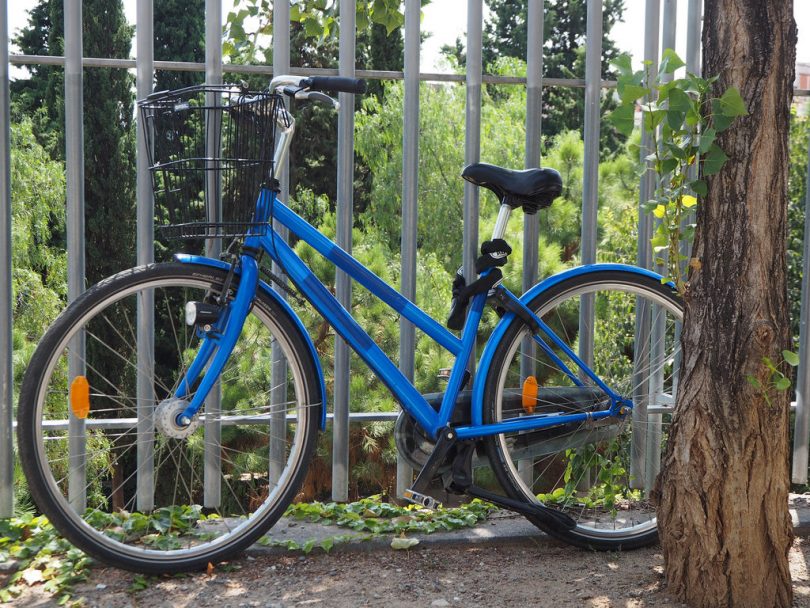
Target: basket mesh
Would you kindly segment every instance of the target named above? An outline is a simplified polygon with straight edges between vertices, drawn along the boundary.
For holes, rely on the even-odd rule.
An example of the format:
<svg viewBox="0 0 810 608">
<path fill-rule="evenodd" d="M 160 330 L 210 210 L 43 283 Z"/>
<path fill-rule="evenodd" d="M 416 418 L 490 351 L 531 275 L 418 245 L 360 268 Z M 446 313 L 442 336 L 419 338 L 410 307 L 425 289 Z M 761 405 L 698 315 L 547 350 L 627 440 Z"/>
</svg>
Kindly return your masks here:
<svg viewBox="0 0 810 608">
<path fill-rule="evenodd" d="M 155 197 L 155 224 L 165 237 L 185 239 L 236 237 L 245 235 L 248 229 L 258 224 L 252 223 L 256 200 L 260 187 L 272 178 L 276 120 L 276 113 L 282 98 L 267 91 L 254 92 L 228 85 L 217 86 L 203 85 L 170 92 L 157 93 L 139 103 Z"/>
</svg>

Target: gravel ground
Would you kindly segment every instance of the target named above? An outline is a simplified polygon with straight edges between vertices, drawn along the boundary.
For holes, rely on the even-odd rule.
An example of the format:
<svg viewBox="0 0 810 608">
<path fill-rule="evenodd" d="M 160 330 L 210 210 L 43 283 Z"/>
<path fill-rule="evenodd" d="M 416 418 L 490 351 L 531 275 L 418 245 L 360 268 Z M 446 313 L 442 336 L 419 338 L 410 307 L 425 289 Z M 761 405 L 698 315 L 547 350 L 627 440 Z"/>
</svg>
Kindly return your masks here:
<svg viewBox="0 0 810 608">
<path fill-rule="evenodd" d="M 670 608 L 684 606 L 665 595 L 661 550 L 652 548 L 623 553 L 592 553 L 574 549 L 543 537 L 530 546 L 518 545 L 418 546 L 408 551 L 337 549 L 331 553 L 248 555 L 210 573 L 151 579 L 146 590 L 131 591 L 134 574 L 102 567 L 93 569 L 90 580 L 75 589 L 83 607 L 101 607 L 287 608 L 308 606 L 346 608 L 358 606 L 411 607 L 536 606 L 562 608 L 633 608 L 666 606 Z M 810 608 L 810 579 L 807 564 L 810 554 L 810 540 L 796 539 L 791 554 L 791 568 L 794 581 L 795 606 Z M 36 585 L 11 605 L 31 607 L 57 605 Z"/>
</svg>

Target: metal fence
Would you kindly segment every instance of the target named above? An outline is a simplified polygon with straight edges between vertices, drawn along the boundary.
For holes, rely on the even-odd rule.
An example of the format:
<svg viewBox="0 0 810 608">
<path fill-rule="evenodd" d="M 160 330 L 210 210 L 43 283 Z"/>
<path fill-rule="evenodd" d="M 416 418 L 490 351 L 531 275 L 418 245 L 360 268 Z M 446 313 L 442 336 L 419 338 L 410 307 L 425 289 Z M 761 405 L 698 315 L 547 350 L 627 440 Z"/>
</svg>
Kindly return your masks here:
<svg viewBox="0 0 810 608">
<path fill-rule="evenodd" d="M 420 0 L 405 0 L 404 72 L 355 70 L 355 0 L 340 0 L 339 68 L 335 70 L 290 67 L 290 3 L 274 2 L 273 29 L 273 66 L 222 64 L 222 0 L 206 0 L 206 60 L 204 64 L 153 60 L 153 0 L 137 0 L 136 59 L 82 58 L 81 0 L 65 0 L 65 57 L 8 55 L 8 0 L 0 1 L 0 243 L 0 301 L 3 305 L 0 333 L 0 516 L 10 516 L 13 506 L 11 287 L 11 215 L 9 107 L 9 65 L 63 65 L 65 70 L 65 109 L 69 299 L 75 299 L 84 288 L 82 68 L 136 69 L 137 96 L 144 99 L 151 91 L 155 69 L 205 72 L 206 83 L 222 83 L 223 73 L 338 75 L 377 79 L 404 80 L 401 291 L 408 299 L 415 299 L 419 131 L 419 81 L 463 82 L 466 88 L 465 163 L 480 160 L 481 87 L 489 82 L 527 87 L 525 167 L 540 167 L 541 104 L 544 86 L 584 87 L 585 104 L 581 252 L 583 263 L 595 263 L 601 92 L 615 84 L 601 79 L 603 0 L 588 0 L 586 63 L 585 79 L 542 78 L 543 0 L 528 0 L 527 78 L 483 75 L 482 56 L 483 0 L 467 0 L 466 75 L 425 73 L 420 72 Z M 355 421 L 386 418 L 392 414 L 351 414 L 350 406 L 348 345 L 336 337 L 334 402 L 331 431 L 333 435 L 333 499 L 347 500 L 349 482 L 349 423 Z M 338 125 L 337 212 L 337 243 L 350 252 L 353 202 L 354 132 L 353 95 L 342 94 Z M 794 482 L 807 482 L 810 415 L 804 397 L 810 393 L 807 323 L 809 317 L 806 283 L 802 295 L 801 343 L 793 469 Z M 153 261 L 153 203 L 143 138 L 139 129 L 137 147 L 137 263 L 142 264 Z M 644 59 L 656 67 L 660 49 L 675 46 L 677 0 L 646 0 Z M 477 250 L 479 203 L 477 187 L 464 183 L 464 266 L 468 281 L 472 276 Z M 527 215 L 524 228 L 523 284 L 526 289 L 538 279 L 538 217 Z M 701 0 L 688 0 L 686 65 L 691 72 L 700 71 Z M 415 334 L 413 324 L 402 318 L 399 367 L 407 377 L 413 379 Z M 639 212 L 638 265 L 652 267 L 650 239 L 653 226 L 647 214 Z M 336 289 L 339 302 L 348 307 L 352 299 L 350 278 L 338 270 Z M 149 369 L 150 326 L 144 324 L 138 339 L 143 341 L 141 369 Z M 640 184 L 640 203 L 650 198 L 654 189 L 653 177 L 647 174 Z M 410 484 L 412 472 L 404 462 L 398 466 L 398 491 Z M 805 273 L 810 262 L 810 223 L 805 236 Z M 289 174 L 286 166 L 282 173 L 282 197 L 289 195 Z M 648 154 L 650 138 L 642 138 L 641 159 Z M 211 467 L 217 467 L 216 454 L 211 454 Z M 581 345 L 586 356 L 589 347 L 585 339 Z M 143 301 L 141 310 L 149 310 L 150 303 Z M 145 453 L 138 456 L 144 463 L 150 456 Z M 583 315 L 594 314 L 583 305 Z M 205 433 L 219 433 L 214 426 Z M 85 487 L 72 481 L 70 487 Z"/>
</svg>

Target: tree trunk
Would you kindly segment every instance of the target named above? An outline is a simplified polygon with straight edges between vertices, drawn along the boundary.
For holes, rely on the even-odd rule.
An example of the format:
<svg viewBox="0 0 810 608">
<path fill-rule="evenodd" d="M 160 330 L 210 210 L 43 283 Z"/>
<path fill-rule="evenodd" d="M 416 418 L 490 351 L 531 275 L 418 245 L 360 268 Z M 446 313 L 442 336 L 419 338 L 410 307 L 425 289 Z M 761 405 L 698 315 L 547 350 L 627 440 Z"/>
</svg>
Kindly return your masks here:
<svg viewBox="0 0 810 608">
<path fill-rule="evenodd" d="M 659 523 L 669 592 L 693 606 L 790 607 L 793 597 L 787 558 L 793 531 L 787 505 L 789 485 L 789 391 L 777 391 L 763 358 L 768 357 L 788 374 L 780 352 L 790 347 L 785 259 L 789 112 L 794 75 L 796 31 L 792 0 L 706 0 L 703 35 L 705 76 L 720 75 L 715 91 L 738 87 L 750 114 L 737 120 L 717 141 L 730 158 L 720 174 L 709 179 L 709 191 L 698 212 L 694 254 L 701 264 L 692 271 L 685 301 L 681 379 L 663 472 L 658 481 Z M 755 378 L 763 385 L 757 389 L 750 379 Z"/>
</svg>

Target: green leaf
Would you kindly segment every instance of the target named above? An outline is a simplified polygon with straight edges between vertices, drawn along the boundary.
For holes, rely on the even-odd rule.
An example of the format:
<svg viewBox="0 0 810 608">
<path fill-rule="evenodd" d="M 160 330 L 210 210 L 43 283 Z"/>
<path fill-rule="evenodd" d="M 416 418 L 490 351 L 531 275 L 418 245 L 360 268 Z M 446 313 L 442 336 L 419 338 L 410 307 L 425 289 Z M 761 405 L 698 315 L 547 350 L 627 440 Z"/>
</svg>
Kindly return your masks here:
<svg viewBox="0 0 810 608">
<path fill-rule="evenodd" d="M 619 105 L 615 110 L 608 115 L 608 119 L 620 133 L 626 136 L 631 135 L 634 127 L 635 106 L 633 104 Z"/>
<path fill-rule="evenodd" d="M 625 104 L 634 102 L 650 93 L 650 89 L 639 85 L 630 83 L 624 84 L 620 81 L 617 89 L 622 103 Z"/>
<path fill-rule="evenodd" d="M 688 183 L 688 187 L 694 191 L 697 195 L 705 197 L 707 195 L 708 191 L 707 185 L 705 181 L 701 180 L 696 180 Z"/>
<path fill-rule="evenodd" d="M 760 381 L 756 378 L 753 376 L 749 375 L 745 377 L 749 383 L 750 384 L 754 387 L 758 389 L 762 389 L 762 385 Z"/>
<path fill-rule="evenodd" d="M 667 111 L 662 109 L 657 109 L 652 111 L 644 112 L 643 117 L 643 121 L 644 129 L 649 132 L 653 131 L 661 124 L 662 120 L 666 117 Z"/>
<path fill-rule="evenodd" d="M 657 235 L 653 237 L 650 242 L 653 248 L 656 252 L 666 249 L 668 246 L 668 239 L 664 236 Z"/>
<path fill-rule="evenodd" d="M 745 103 L 736 87 L 729 87 L 719 99 L 719 106 L 722 112 L 725 116 L 732 117 L 743 116 L 748 114 Z"/>
<path fill-rule="evenodd" d="M 687 93 L 678 88 L 671 88 L 669 96 L 669 110 L 674 111 L 683 112 L 684 114 L 693 108 L 694 103 Z"/>
<path fill-rule="evenodd" d="M 776 390 L 783 391 L 789 389 L 791 385 L 791 380 L 786 377 L 782 376 L 774 382 L 774 386 Z"/>
<path fill-rule="evenodd" d="M 665 49 L 662 55 L 662 60 L 659 66 L 659 72 L 665 74 L 672 74 L 678 69 L 685 66 L 685 62 L 680 58 L 674 50 L 670 49 Z"/>
<path fill-rule="evenodd" d="M 680 163 L 676 158 L 669 158 L 662 161 L 661 166 L 661 173 L 665 174 L 669 173 L 673 171 L 677 168 Z"/>
<path fill-rule="evenodd" d="M 789 365 L 793 367 L 797 367 L 800 361 L 798 354 L 792 351 L 787 350 L 783 350 L 782 355 L 784 359 Z"/>
<path fill-rule="evenodd" d="M 700 135 L 699 140 L 699 149 L 700 153 L 706 153 L 714 142 L 716 138 L 716 130 L 713 128 L 709 128 Z"/>
<path fill-rule="evenodd" d="M 302 22 L 305 32 L 307 36 L 315 38 L 320 37 L 323 31 L 323 27 L 317 19 L 310 17 L 305 17 Z"/>
<path fill-rule="evenodd" d="M 704 175 L 713 175 L 719 173 L 728 158 L 726 154 L 720 147 L 713 143 L 703 161 L 703 171 Z"/>
<path fill-rule="evenodd" d="M 613 59 L 610 63 L 616 67 L 618 71 L 621 75 L 632 75 L 633 72 L 632 67 L 632 61 L 630 55 L 626 54 L 622 54 L 617 57 Z"/>
<path fill-rule="evenodd" d="M 395 537 L 391 542 L 391 548 L 395 550 L 406 550 L 411 548 L 419 544 L 419 540 L 415 538 Z"/>
</svg>

